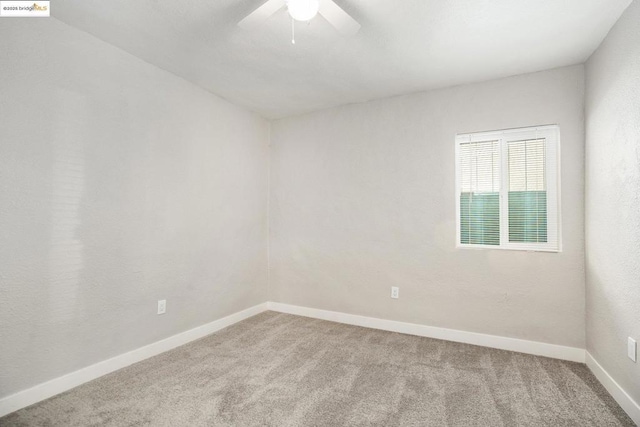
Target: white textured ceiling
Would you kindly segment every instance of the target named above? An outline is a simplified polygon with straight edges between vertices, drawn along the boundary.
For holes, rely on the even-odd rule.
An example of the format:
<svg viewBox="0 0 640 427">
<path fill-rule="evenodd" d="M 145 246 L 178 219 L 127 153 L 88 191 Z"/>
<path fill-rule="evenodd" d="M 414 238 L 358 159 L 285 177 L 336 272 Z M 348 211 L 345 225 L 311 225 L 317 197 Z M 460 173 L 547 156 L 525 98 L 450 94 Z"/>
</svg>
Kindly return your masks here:
<svg viewBox="0 0 640 427">
<path fill-rule="evenodd" d="M 247 32 L 235 25 L 265 0 L 58 0 L 52 3 L 52 16 L 102 39 L 231 101 L 258 112 L 268 118 L 278 118 L 333 106 L 435 88 L 496 78 L 580 63 L 587 59 L 632 0 L 334 0 L 363 25 L 361 31 L 353 37 L 343 37 L 319 15 L 308 24 L 296 24 L 296 45 L 291 45 L 291 23 L 284 9 L 274 15 L 261 28 Z"/>
</svg>

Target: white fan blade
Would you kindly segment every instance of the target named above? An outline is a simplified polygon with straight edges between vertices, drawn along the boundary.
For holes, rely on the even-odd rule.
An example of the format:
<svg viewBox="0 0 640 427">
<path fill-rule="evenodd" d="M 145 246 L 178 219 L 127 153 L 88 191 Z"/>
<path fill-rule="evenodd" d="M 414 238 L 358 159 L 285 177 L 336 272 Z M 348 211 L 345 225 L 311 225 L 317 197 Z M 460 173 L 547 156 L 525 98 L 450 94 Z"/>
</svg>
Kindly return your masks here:
<svg viewBox="0 0 640 427">
<path fill-rule="evenodd" d="M 320 4 L 319 13 L 342 34 L 348 36 L 356 34 L 362 26 L 356 21 L 332 0 L 320 0 Z"/>
<path fill-rule="evenodd" d="M 272 15 L 280 9 L 285 6 L 285 0 L 268 0 L 263 4 L 242 20 L 237 24 L 242 28 L 248 30 L 252 29 L 260 25 L 265 21 Z"/>
</svg>

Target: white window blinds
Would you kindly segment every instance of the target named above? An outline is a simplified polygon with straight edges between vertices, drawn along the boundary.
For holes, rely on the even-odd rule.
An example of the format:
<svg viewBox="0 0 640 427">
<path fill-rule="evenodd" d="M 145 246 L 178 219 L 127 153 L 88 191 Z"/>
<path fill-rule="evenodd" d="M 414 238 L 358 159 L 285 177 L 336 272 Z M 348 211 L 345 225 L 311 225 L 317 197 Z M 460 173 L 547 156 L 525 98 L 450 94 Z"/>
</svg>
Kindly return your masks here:
<svg viewBox="0 0 640 427">
<path fill-rule="evenodd" d="M 458 135 L 456 141 L 457 199 L 458 246 L 551 251 L 559 251 L 559 236 L 558 183 L 559 132 L 557 126 L 541 127 Z"/>
<path fill-rule="evenodd" d="M 535 139 L 534 140 L 512 141 L 507 142 L 509 174 L 508 181 L 509 242 L 531 242 L 542 243 L 547 242 L 547 193 L 545 183 L 545 171 L 546 167 L 545 154 L 546 139 Z"/>
<path fill-rule="evenodd" d="M 480 141 L 461 143 L 459 149 L 459 160 L 461 187 L 460 200 L 461 243 L 469 244 L 500 245 L 500 223 L 499 200 L 500 176 L 500 152 L 499 141 Z"/>
</svg>

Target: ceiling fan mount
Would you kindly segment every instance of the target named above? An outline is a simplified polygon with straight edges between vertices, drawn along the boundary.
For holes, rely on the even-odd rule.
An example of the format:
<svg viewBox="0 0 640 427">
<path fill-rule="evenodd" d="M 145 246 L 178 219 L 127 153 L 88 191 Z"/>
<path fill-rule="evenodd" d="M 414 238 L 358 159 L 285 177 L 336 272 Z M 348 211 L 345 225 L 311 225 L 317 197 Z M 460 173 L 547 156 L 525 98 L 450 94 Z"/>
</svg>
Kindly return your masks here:
<svg viewBox="0 0 640 427">
<path fill-rule="evenodd" d="M 314 18 L 317 14 L 319 10 L 320 5 L 318 0 L 286 0 L 286 4 L 288 12 L 292 19 L 299 21 L 304 22 L 308 21 Z"/>
<path fill-rule="evenodd" d="M 338 31 L 342 34 L 348 36 L 356 34 L 360 28 L 360 24 L 335 3 L 333 0 L 268 0 L 238 23 L 240 27 L 248 30 L 252 30 L 258 27 L 262 24 L 275 13 L 286 6 L 289 14 L 293 20 L 305 22 L 309 21 L 319 14 L 331 24 Z"/>
</svg>

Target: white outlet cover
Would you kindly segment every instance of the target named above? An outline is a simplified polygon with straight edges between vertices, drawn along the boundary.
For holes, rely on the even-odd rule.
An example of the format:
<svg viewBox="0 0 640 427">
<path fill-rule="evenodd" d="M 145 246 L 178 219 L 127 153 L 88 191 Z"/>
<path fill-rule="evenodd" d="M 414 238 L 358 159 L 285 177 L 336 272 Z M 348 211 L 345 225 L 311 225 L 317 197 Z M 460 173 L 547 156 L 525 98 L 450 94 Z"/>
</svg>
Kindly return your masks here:
<svg viewBox="0 0 640 427">
<path fill-rule="evenodd" d="M 635 340 L 630 337 L 628 339 L 628 357 L 634 362 L 636 362 L 637 358 L 637 344 Z"/>
<path fill-rule="evenodd" d="M 165 314 L 166 312 L 166 300 L 158 300 L 157 314 Z"/>
<path fill-rule="evenodd" d="M 391 290 L 391 298 L 398 299 L 399 297 L 399 288 L 397 287 L 392 287 Z"/>
</svg>

